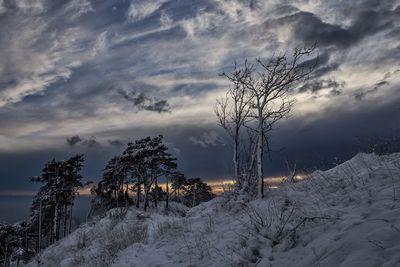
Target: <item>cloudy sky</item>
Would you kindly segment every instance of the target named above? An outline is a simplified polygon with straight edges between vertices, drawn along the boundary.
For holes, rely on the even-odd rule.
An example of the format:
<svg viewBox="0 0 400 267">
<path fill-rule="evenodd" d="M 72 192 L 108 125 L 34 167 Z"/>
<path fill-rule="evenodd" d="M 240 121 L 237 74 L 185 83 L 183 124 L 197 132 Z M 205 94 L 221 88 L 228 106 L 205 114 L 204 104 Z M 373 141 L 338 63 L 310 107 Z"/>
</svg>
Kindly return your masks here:
<svg viewBox="0 0 400 267">
<path fill-rule="evenodd" d="M 121 152 L 128 141 L 149 135 L 163 134 L 173 154 L 179 158 L 179 167 L 189 176 L 217 179 L 231 175 L 230 147 L 222 130 L 217 127 L 213 109 L 216 97 L 223 95 L 229 85 L 218 73 L 230 70 L 234 62 L 258 57 L 266 58 L 274 53 L 317 42 L 319 59 L 317 68 L 307 83 L 297 88 L 294 96 L 297 100 L 292 117 L 279 125 L 272 138 L 274 148 L 283 150 L 266 164 L 267 173 L 273 175 L 282 172 L 282 159 L 296 160 L 304 169 L 329 163 L 335 158 L 344 158 L 355 152 L 356 138 L 366 139 L 391 133 L 400 126 L 400 7 L 399 0 L 335 0 L 331 1 L 317 0 L 114 0 L 0 0 L 0 191 L 28 191 L 33 189 L 27 178 L 39 174 L 44 163 L 54 157 L 60 159 L 79 152 L 86 154 L 85 176 L 87 180 L 97 180 L 107 159 Z"/>
</svg>

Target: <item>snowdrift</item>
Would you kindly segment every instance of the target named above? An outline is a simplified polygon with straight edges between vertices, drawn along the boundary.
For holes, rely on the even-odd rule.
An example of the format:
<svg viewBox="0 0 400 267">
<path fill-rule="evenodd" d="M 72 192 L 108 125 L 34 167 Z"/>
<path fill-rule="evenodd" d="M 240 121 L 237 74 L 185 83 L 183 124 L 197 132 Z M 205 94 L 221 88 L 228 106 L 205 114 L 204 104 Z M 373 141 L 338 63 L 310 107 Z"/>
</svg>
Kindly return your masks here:
<svg viewBox="0 0 400 267">
<path fill-rule="evenodd" d="M 400 153 L 383 156 L 373 154 L 359 154 L 352 159 L 327 171 L 316 171 L 301 182 L 283 184 L 280 188 L 268 191 L 266 199 L 249 202 L 241 201 L 240 197 L 233 194 L 227 194 L 189 210 L 177 204 L 172 207 L 172 211 L 167 214 L 161 209 L 145 213 L 134 208 L 120 208 L 109 211 L 103 218 L 83 225 L 69 236 L 48 248 L 30 262 L 27 266 L 287 266 L 400 266 Z"/>
</svg>

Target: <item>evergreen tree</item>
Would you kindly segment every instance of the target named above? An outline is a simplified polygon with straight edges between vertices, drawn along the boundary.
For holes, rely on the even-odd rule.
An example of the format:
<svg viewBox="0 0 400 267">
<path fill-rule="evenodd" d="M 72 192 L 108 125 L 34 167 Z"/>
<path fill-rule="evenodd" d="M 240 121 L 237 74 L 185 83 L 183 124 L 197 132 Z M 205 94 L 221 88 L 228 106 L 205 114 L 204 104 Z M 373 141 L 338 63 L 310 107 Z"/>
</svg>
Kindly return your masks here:
<svg viewBox="0 0 400 267">
<path fill-rule="evenodd" d="M 67 231 L 67 224 L 69 223 L 69 233 L 71 227 L 72 211 L 73 203 L 77 194 L 77 189 L 82 185 L 81 181 L 82 177 L 80 173 L 84 160 L 83 155 L 76 155 L 64 161 L 57 161 L 54 159 L 48 162 L 43 169 L 41 175 L 32 178 L 30 181 L 42 183 L 38 193 L 34 198 L 32 203 L 30 220 L 31 222 L 31 230 L 37 233 L 38 240 L 37 250 L 39 251 L 44 243 L 48 245 L 59 239 L 61 235 L 66 237 Z M 44 242 L 43 237 L 47 237 L 47 242 Z"/>
<path fill-rule="evenodd" d="M 174 171 L 176 172 L 171 172 L 167 177 L 167 181 L 166 185 L 167 194 L 166 205 L 168 208 L 168 203 L 171 195 L 174 201 L 178 201 L 182 202 L 181 195 L 181 191 L 186 183 L 186 179 L 183 173 L 182 173 L 178 171 Z M 169 192 L 169 191 L 170 186 L 172 190 L 172 192 Z"/>
<path fill-rule="evenodd" d="M 136 200 L 136 207 L 140 209 L 140 203 L 144 202 L 143 207 L 146 211 L 151 199 L 157 207 L 159 201 L 166 199 L 167 201 L 166 207 L 168 208 L 168 201 L 169 193 L 160 197 L 162 191 L 158 189 L 158 183 L 159 179 L 164 178 L 168 181 L 175 175 L 177 166 L 176 159 L 171 156 L 166 145 L 162 143 L 163 136 L 160 135 L 154 138 L 148 137 L 128 143 L 127 148 L 123 151 L 122 155 L 111 159 L 104 170 L 102 179 L 97 186 L 92 188 L 92 193 L 97 196 L 92 203 L 92 210 L 91 214 L 101 213 L 111 208 L 116 207 L 121 203 L 132 204 L 132 200 L 129 196 L 129 191 L 134 191 Z"/>
<path fill-rule="evenodd" d="M 157 187 L 159 178 L 166 177 L 175 170 L 177 166 L 176 161 L 167 151 L 168 149 L 166 145 L 162 143 L 163 136 L 161 135 L 154 138 L 147 137 L 128 144 L 128 148 L 124 151 L 122 157 L 125 167 L 129 174 L 129 181 L 135 183 L 136 193 L 136 206 L 139 207 L 141 199 L 141 187 L 143 184 L 144 198 L 144 210 L 147 210 L 149 202 L 149 194 L 152 187 L 153 186 Z M 158 202 L 158 196 L 155 196 L 155 203 L 156 207 Z"/>
<path fill-rule="evenodd" d="M 125 165 L 120 156 L 116 156 L 109 161 L 103 171 L 103 175 L 101 181 L 97 185 L 92 188 L 92 193 L 96 197 L 92 200 L 91 215 L 100 214 L 112 208 L 122 206 L 126 206 L 132 204 L 133 202 L 128 193 L 129 187 L 129 182 L 127 178 L 127 171 Z"/>
<path fill-rule="evenodd" d="M 201 180 L 201 178 L 193 178 L 187 180 L 183 188 L 184 194 L 184 204 L 190 207 L 193 207 L 201 203 L 201 202 L 205 202 L 210 200 L 215 196 L 212 192 L 212 188 Z"/>
</svg>

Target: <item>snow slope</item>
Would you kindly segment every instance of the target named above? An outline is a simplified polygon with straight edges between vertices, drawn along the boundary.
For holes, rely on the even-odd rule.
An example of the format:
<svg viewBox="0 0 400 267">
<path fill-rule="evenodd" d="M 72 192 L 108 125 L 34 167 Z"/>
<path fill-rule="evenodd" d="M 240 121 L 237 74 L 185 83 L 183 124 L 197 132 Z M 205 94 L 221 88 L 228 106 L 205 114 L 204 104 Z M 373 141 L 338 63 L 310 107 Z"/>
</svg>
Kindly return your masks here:
<svg viewBox="0 0 400 267">
<path fill-rule="evenodd" d="M 268 192 L 266 199 L 249 202 L 245 202 L 233 194 L 227 194 L 188 210 L 176 203 L 173 207 L 173 211 L 166 215 L 162 209 L 154 210 L 147 214 L 134 208 L 111 210 L 100 220 L 82 226 L 69 236 L 50 247 L 32 261 L 28 266 L 288 266 L 400 266 L 400 153 L 384 156 L 379 156 L 372 154 L 359 154 L 352 159 L 327 171 L 317 171 L 301 182 L 292 184 L 288 183 Z"/>
</svg>

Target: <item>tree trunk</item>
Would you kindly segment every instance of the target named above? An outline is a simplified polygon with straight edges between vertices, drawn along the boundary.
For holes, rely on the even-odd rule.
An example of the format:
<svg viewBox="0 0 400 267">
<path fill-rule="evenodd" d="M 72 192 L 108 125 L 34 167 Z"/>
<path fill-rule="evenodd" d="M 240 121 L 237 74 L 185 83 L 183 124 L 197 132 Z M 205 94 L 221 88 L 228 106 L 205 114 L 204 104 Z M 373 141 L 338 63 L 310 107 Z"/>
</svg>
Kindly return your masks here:
<svg viewBox="0 0 400 267">
<path fill-rule="evenodd" d="M 139 175 L 137 185 L 137 197 L 136 204 L 136 208 L 140 208 L 140 202 L 141 186 L 141 180 Z"/>
<path fill-rule="evenodd" d="M 257 188 L 258 193 L 257 195 L 259 199 L 265 198 L 264 197 L 264 187 L 263 166 L 262 167 L 263 160 L 263 141 L 264 137 L 263 124 L 262 114 L 260 114 L 258 120 L 258 129 L 257 150 L 256 149 L 257 156 L 257 184 L 258 184 Z"/>
<path fill-rule="evenodd" d="M 70 208 L 69 227 L 68 233 L 70 234 L 71 232 L 72 222 L 73 208 L 74 203 L 72 201 Z"/>
<path fill-rule="evenodd" d="M 149 198 L 148 198 L 150 190 L 152 185 L 152 181 L 144 188 L 145 190 L 145 196 L 144 211 L 147 211 L 148 206 Z"/>
<path fill-rule="evenodd" d="M 38 238 L 38 252 L 42 251 L 41 250 L 41 244 L 42 228 L 42 199 L 40 199 L 39 210 L 39 221 Z"/>
<path fill-rule="evenodd" d="M 193 196 L 192 203 L 192 207 L 194 207 L 196 202 L 196 184 L 194 184 L 193 189 Z"/>
<path fill-rule="evenodd" d="M 156 187 L 155 194 L 155 207 L 159 206 L 158 205 L 158 181 L 156 180 L 158 180 L 156 177 L 155 182 L 155 189 Z"/>
<path fill-rule="evenodd" d="M 25 237 L 24 235 L 25 241 L 25 245 L 24 243 L 25 247 L 25 250 L 28 251 L 28 226 L 26 226 L 25 229 Z"/>
<path fill-rule="evenodd" d="M 8 252 L 8 245 L 6 242 L 4 249 L 3 248 L 4 254 L 4 266 L 7 267 L 9 266 L 9 261 L 7 256 Z"/>
<path fill-rule="evenodd" d="M 166 178 L 166 207 L 167 211 L 169 207 L 169 181 L 167 176 Z"/>
<path fill-rule="evenodd" d="M 129 185 L 127 181 L 126 188 L 126 193 L 125 191 L 124 197 L 125 207 L 128 207 L 129 203 L 130 202 L 126 199 L 128 198 L 129 200 Z"/>
<path fill-rule="evenodd" d="M 49 235 L 49 242 L 47 246 L 51 245 L 52 243 L 53 245 L 53 234 L 54 224 L 51 224 L 50 227 L 50 231 L 48 237 Z"/>
<path fill-rule="evenodd" d="M 58 219 L 57 226 L 58 227 L 56 236 L 56 240 L 57 242 L 60 238 L 61 232 L 62 214 L 62 208 L 60 205 L 60 213 L 57 219 Z"/>
<path fill-rule="evenodd" d="M 115 191 L 114 195 L 116 200 L 117 205 L 117 209 L 119 206 L 119 197 L 121 188 L 120 187 L 119 181 L 117 179 L 115 186 Z"/>
<path fill-rule="evenodd" d="M 56 196 L 54 197 L 55 203 L 55 208 L 53 222 L 53 241 L 56 241 L 57 235 L 58 226 L 57 228 L 58 219 L 58 202 L 56 198 Z"/>
<path fill-rule="evenodd" d="M 251 139 L 251 142 L 250 147 L 251 151 L 250 158 L 247 164 L 245 173 L 244 174 L 244 185 L 242 189 L 242 192 L 247 192 L 245 191 L 249 189 L 248 188 L 252 189 L 254 188 L 253 186 L 254 184 L 252 180 L 253 179 L 252 174 L 253 176 L 254 165 L 256 160 L 257 152 L 257 139 L 255 143 L 255 145 Z M 252 194 L 256 192 L 254 192 L 250 191 Z"/>
<path fill-rule="evenodd" d="M 147 211 L 148 203 L 148 199 L 149 189 L 148 191 L 145 187 L 145 196 L 144 207 L 144 211 Z"/>
<path fill-rule="evenodd" d="M 64 205 L 64 222 L 63 233 L 63 237 L 65 237 L 67 232 L 66 230 L 67 228 L 67 205 Z"/>
<path fill-rule="evenodd" d="M 239 161 L 238 163 L 239 157 L 239 151 L 238 153 L 239 147 L 239 139 L 238 141 L 239 135 L 239 129 L 236 129 L 234 138 L 233 155 L 234 174 L 234 178 L 239 188 L 242 188 L 242 183 L 244 182 L 240 180 L 239 175 Z"/>
</svg>

